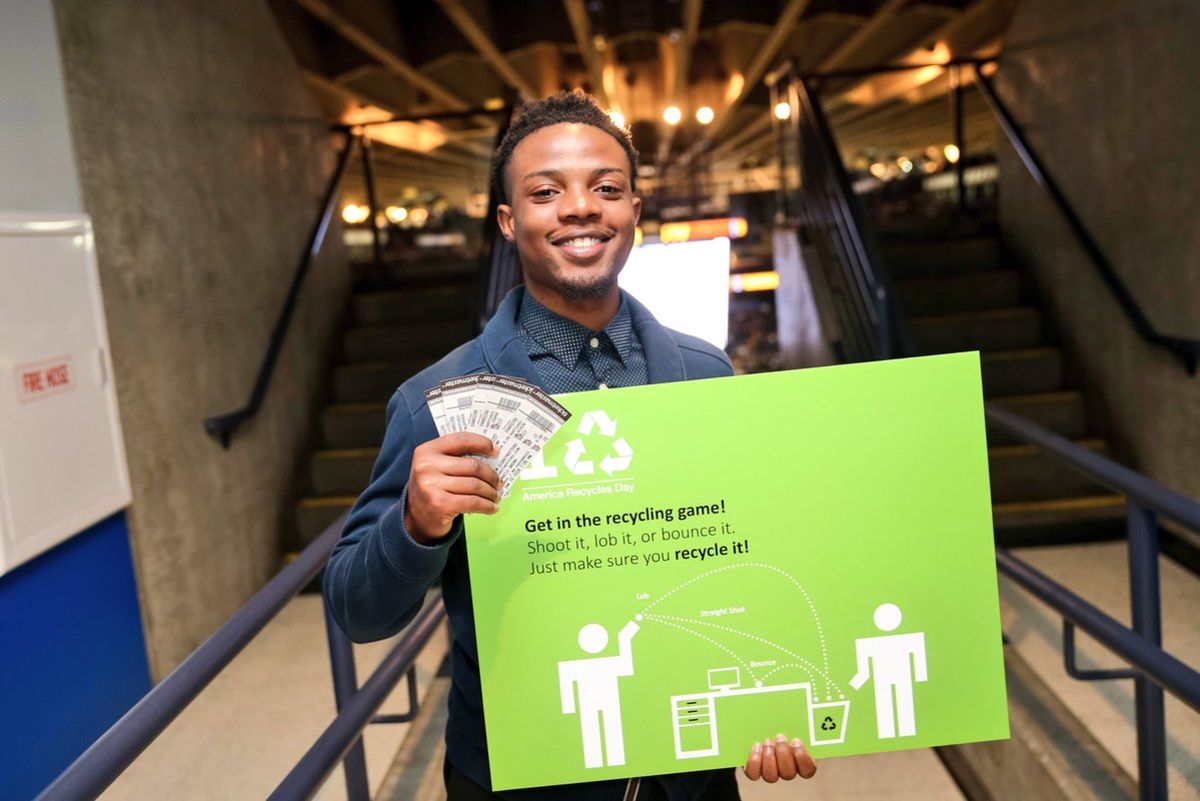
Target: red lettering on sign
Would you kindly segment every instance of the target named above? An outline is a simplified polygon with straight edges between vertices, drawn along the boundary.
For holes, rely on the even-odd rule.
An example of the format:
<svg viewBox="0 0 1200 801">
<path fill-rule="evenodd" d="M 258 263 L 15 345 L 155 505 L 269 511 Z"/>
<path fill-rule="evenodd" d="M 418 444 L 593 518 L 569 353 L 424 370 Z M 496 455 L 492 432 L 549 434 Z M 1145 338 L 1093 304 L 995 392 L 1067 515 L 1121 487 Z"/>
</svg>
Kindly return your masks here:
<svg viewBox="0 0 1200 801">
<path fill-rule="evenodd" d="M 18 397 L 22 403 L 72 389 L 74 385 L 73 374 L 73 365 L 70 357 L 62 357 L 36 363 L 18 366 L 16 370 Z"/>
</svg>

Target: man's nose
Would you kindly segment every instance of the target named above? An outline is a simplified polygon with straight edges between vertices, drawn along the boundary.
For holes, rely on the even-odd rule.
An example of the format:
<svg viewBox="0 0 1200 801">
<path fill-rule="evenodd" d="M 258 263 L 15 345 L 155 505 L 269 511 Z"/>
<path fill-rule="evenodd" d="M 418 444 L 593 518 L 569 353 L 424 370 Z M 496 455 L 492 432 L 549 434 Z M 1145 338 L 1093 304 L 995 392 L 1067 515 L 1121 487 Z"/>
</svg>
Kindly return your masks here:
<svg viewBox="0 0 1200 801">
<path fill-rule="evenodd" d="M 599 216 L 600 210 L 598 199 L 593 192 L 586 188 L 568 189 L 560 207 L 560 217 L 568 219 L 576 219 L 580 218 L 587 219 Z"/>
</svg>

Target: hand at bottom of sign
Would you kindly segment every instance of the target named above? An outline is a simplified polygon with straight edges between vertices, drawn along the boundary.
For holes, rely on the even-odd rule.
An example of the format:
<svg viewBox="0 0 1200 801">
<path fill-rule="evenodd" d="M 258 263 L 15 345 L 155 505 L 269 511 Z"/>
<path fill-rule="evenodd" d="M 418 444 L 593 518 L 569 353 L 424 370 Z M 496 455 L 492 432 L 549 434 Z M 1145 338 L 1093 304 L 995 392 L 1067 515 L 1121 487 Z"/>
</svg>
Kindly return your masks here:
<svg viewBox="0 0 1200 801">
<path fill-rule="evenodd" d="M 773 742 L 770 738 L 761 743 L 756 743 L 752 748 L 747 762 L 743 769 L 747 777 L 752 780 L 763 780 L 769 783 L 774 783 L 780 779 L 789 780 L 799 777 L 808 779 L 815 775 L 818 766 L 799 739 L 794 739 L 789 743 L 785 735 L 779 733 Z"/>
</svg>

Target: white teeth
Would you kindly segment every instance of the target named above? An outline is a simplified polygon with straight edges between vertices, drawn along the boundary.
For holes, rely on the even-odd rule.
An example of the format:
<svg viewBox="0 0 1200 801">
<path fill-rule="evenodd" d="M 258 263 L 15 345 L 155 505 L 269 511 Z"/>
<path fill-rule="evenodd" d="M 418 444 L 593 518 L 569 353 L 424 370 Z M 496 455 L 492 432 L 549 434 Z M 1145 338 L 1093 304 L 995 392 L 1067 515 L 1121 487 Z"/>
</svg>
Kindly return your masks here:
<svg viewBox="0 0 1200 801">
<path fill-rule="evenodd" d="M 576 237 L 578 238 L 569 239 L 562 242 L 563 245 L 574 248 L 587 248 L 599 243 L 601 240 L 594 237 Z"/>
</svg>

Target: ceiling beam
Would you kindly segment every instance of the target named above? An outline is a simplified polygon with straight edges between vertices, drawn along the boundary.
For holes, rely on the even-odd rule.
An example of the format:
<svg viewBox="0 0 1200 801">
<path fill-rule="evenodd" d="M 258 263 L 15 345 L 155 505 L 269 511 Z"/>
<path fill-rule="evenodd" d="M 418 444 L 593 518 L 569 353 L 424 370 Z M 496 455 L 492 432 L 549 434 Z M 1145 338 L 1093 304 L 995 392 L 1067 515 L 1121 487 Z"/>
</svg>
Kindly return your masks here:
<svg viewBox="0 0 1200 801">
<path fill-rule="evenodd" d="M 470 104 L 421 72 L 332 7 L 326 0 L 294 0 L 300 5 L 343 37 L 392 72 L 452 110 L 461 111 L 471 108 Z"/>
<path fill-rule="evenodd" d="M 682 12 L 682 27 L 678 39 L 674 44 L 673 68 L 668 76 L 666 98 L 667 102 L 676 102 L 680 94 L 687 91 L 692 50 L 697 36 L 702 10 L 703 0 L 684 0 Z M 663 165 L 668 158 L 677 126 L 666 126 L 666 130 L 661 132 L 655 165 Z"/>
<path fill-rule="evenodd" d="M 491 68 L 511 87 L 517 90 L 526 99 L 534 99 L 539 95 L 528 82 L 517 73 L 508 59 L 496 46 L 491 38 L 459 0 L 438 0 L 438 4 L 459 30 L 471 43 Z"/>
<path fill-rule="evenodd" d="M 844 65 L 869 39 L 890 22 L 900 9 L 906 4 L 909 0 L 887 0 L 877 11 L 837 47 L 838 48 L 821 62 L 820 71 L 832 71 Z"/>
<path fill-rule="evenodd" d="M 790 33 L 809 4 L 809 0 L 788 0 L 787 4 L 745 73 L 741 90 L 735 98 L 720 111 L 712 124 L 708 137 L 709 141 L 715 140 L 732 117 L 733 113 L 759 83 Z"/>
<path fill-rule="evenodd" d="M 581 55 L 587 68 L 593 89 L 592 93 L 606 109 L 610 107 L 610 101 L 603 80 L 603 65 L 601 56 L 596 50 L 590 22 L 584 0 L 563 0 L 566 11 Z"/>
<path fill-rule="evenodd" d="M 712 145 L 724 128 L 734 116 L 734 112 L 761 80 L 768 67 L 808 6 L 810 0 L 789 0 L 758 51 L 754 59 L 743 75 L 744 79 L 739 93 L 723 109 L 719 110 L 705 137 L 698 142 L 681 158 L 681 165 L 687 165 L 698 155 Z"/>
</svg>

